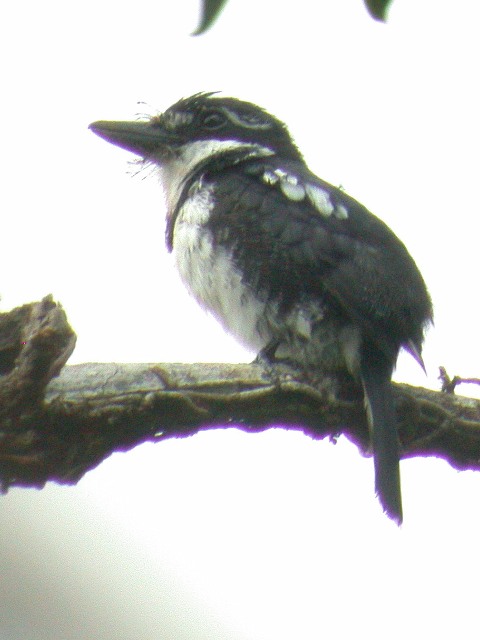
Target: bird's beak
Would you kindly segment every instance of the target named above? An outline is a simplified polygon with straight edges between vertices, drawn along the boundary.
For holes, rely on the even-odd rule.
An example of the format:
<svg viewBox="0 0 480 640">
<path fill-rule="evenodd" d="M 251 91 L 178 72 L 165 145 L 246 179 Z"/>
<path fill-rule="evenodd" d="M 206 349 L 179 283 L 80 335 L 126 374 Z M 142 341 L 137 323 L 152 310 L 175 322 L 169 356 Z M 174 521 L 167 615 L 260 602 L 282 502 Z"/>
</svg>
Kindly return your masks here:
<svg viewBox="0 0 480 640">
<path fill-rule="evenodd" d="M 89 128 L 96 134 L 107 141 L 124 149 L 132 152 L 145 158 L 154 155 L 161 155 L 170 149 L 175 145 L 176 137 L 162 127 L 149 121 L 144 122 L 118 121 L 98 121 L 90 124 Z"/>
</svg>

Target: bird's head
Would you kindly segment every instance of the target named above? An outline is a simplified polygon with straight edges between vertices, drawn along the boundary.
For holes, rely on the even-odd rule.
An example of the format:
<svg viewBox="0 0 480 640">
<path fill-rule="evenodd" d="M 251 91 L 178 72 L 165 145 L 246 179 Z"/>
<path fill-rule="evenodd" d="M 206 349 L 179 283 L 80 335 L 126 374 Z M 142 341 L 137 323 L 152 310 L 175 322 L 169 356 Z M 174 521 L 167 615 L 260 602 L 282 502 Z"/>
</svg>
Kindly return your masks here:
<svg viewBox="0 0 480 640">
<path fill-rule="evenodd" d="M 286 127 L 283 123 L 263 109 L 251 103 L 232 98 L 219 96 L 213 93 L 199 93 L 179 101 L 162 113 L 144 121 L 121 122 L 115 121 L 98 121 L 89 126 L 97 135 L 114 144 L 136 154 L 149 161 L 162 166 L 171 162 L 183 162 L 188 169 L 209 158 L 227 153 L 243 153 L 249 157 L 277 155 L 290 160 L 300 160 L 301 156 Z"/>
</svg>

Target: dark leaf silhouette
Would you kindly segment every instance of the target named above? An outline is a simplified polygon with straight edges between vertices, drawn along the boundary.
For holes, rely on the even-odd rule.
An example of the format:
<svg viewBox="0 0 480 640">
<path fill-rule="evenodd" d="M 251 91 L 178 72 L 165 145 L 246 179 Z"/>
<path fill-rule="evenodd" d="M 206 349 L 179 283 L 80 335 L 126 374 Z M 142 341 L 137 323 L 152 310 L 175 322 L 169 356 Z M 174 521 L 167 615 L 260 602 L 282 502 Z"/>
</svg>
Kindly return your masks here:
<svg viewBox="0 0 480 640">
<path fill-rule="evenodd" d="M 192 35 L 200 35 L 206 32 L 214 23 L 218 17 L 226 2 L 226 0 L 203 0 L 201 4 L 201 15 L 199 25 Z M 385 21 L 387 10 L 391 0 L 365 0 L 365 4 L 371 16 L 376 20 Z"/>
<path fill-rule="evenodd" d="M 201 16 L 199 25 L 192 35 L 200 35 L 210 28 L 217 18 L 227 0 L 203 0 L 201 7 Z"/>
<path fill-rule="evenodd" d="M 370 14 L 374 19 L 382 21 L 386 21 L 386 16 L 389 4 L 390 4 L 391 0 L 365 0 L 366 6 Z"/>
</svg>

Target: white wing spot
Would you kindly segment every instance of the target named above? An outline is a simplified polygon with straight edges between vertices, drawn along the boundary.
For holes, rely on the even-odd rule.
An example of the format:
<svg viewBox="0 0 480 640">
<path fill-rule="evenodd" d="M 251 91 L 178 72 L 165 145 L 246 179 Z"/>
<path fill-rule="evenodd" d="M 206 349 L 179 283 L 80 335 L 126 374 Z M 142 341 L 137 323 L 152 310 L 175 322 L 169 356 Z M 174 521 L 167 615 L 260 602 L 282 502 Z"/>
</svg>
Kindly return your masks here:
<svg viewBox="0 0 480 640">
<path fill-rule="evenodd" d="M 287 176 L 286 178 L 280 180 L 280 187 L 284 195 L 291 200 L 297 202 L 303 200 L 305 197 L 305 189 L 302 184 L 298 183 L 297 179 L 292 176 Z"/>
<path fill-rule="evenodd" d="M 288 198 L 293 201 L 302 201 L 305 197 L 306 193 L 304 185 L 300 182 L 296 176 L 285 171 L 282 169 L 278 168 L 274 170 L 266 169 L 262 175 L 262 179 L 265 184 L 273 186 L 279 184 L 282 193 Z"/>
<path fill-rule="evenodd" d="M 262 177 L 263 181 L 268 185 L 274 185 L 278 182 L 279 178 L 276 174 L 276 173 L 269 170 L 267 170 L 263 173 Z"/>
<path fill-rule="evenodd" d="M 336 206 L 334 214 L 337 219 L 343 220 L 348 219 L 348 211 L 345 206 L 341 205 Z"/>
<path fill-rule="evenodd" d="M 322 216 L 329 217 L 334 211 L 334 206 L 333 206 L 327 191 L 316 185 L 307 183 L 305 187 L 307 195 L 313 205 L 318 211 Z"/>
</svg>

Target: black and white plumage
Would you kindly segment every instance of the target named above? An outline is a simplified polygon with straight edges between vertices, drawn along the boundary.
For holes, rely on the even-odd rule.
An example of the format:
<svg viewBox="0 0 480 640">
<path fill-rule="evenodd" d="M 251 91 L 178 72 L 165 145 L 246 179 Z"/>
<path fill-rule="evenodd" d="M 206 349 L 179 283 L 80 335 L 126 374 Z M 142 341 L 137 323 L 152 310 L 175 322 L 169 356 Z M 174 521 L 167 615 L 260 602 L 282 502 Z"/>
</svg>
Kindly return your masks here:
<svg viewBox="0 0 480 640">
<path fill-rule="evenodd" d="M 286 359 L 307 370 L 329 371 L 348 370 L 363 386 L 372 435 L 376 491 L 387 514 L 399 524 L 402 520 L 398 440 L 390 379 L 401 347 L 409 351 L 420 363 L 424 329 L 432 317 L 431 303 L 423 279 L 403 244 L 384 223 L 344 192 L 318 178 L 308 168 L 284 124 L 254 104 L 205 92 L 180 101 L 163 113 L 144 122 L 95 122 L 90 128 L 101 137 L 158 165 L 167 203 L 167 246 L 174 254 L 180 275 L 193 296 L 243 344 L 271 357 Z"/>
</svg>

